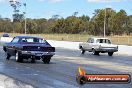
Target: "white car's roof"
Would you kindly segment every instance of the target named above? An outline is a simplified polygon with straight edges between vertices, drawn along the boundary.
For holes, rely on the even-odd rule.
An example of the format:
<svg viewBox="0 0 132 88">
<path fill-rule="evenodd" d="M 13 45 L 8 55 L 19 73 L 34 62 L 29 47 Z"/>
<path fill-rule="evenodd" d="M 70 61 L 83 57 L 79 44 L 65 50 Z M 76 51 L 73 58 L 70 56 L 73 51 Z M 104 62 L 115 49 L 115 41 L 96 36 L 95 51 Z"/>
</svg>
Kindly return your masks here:
<svg viewBox="0 0 132 88">
<path fill-rule="evenodd" d="M 97 40 L 98 39 L 109 39 L 107 38 L 103 38 L 99 37 L 101 38 L 94 37 L 90 37 Z"/>
</svg>

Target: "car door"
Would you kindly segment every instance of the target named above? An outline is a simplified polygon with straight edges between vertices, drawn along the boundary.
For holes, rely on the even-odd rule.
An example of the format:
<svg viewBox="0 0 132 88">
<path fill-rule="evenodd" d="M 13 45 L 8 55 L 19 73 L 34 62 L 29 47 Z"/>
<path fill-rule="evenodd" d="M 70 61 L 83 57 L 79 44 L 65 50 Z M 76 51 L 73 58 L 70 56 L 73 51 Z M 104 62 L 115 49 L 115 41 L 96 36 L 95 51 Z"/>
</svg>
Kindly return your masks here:
<svg viewBox="0 0 132 88">
<path fill-rule="evenodd" d="M 7 46 L 8 51 L 7 49 L 7 51 L 9 54 L 14 56 L 15 54 L 16 46 L 19 40 L 19 39 L 20 38 L 17 37 L 13 38 L 13 39 Z"/>
<path fill-rule="evenodd" d="M 89 42 L 88 45 L 89 43 L 88 47 L 88 51 L 92 51 L 93 43 L 94 43 L 94 39 L 92 38 L 87 42 Z"/>
<path fill-rule="evenodd" d="M 89 38 L 87 42 L 86 42 L 84 46 L 85 50 L 88 50 L 89 52 L 90 46 L 91 38 Z"/>
</svg>

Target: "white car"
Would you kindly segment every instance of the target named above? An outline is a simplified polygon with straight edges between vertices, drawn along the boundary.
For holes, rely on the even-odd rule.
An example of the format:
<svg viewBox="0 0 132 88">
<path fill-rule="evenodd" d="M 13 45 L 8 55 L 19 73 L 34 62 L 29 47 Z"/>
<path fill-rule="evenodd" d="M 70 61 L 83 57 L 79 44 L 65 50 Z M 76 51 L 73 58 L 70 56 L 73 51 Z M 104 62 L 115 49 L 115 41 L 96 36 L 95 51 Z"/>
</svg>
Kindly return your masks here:
<svg viewBox="0 0 132 88">
<path fill-rule="evenodd" d="M 0 39 L 0 43 L 2 44 L 6 43 L 11 42 L 13 38 L 12 38 L 7 34 L 3 34 Z"/>
<path fill-rule="evenodd" d="M 99 53 L 108 53 L 109 56 L 112 56 L 114 52 L 117 52 L 118 50 L 118 46 L 110 43 L 112 42 L 107 38 L 89 38 L 87 42 L 81 43 L 79 45 L 79 49 L 81 49 L 81 54 L 84 54 L 86 50 L 87 51 L 91 52 L 95 55 L 99 55 Z"/>
</svg>

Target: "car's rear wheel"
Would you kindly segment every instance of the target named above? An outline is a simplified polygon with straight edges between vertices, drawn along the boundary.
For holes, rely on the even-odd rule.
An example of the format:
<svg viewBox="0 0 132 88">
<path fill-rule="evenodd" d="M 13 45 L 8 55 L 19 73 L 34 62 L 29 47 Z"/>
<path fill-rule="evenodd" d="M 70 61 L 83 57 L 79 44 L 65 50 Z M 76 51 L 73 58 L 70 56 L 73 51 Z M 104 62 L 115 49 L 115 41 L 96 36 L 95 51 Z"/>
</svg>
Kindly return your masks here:
<svg viewBox="0 0 132 88">
<path fill-rule="evenodd" d="M 92 49 L 92 54 L 95 55 L 99 55 L 99 52 L 94 49 Z"/>
<path fill-rule="evenodd" d="M 3 46 L 3 50 L 6 52 L 7 51 L 5 46 L 4 48 Z"/>
<path fill-rule="evenodd" d="M 113 55 L 113 52 L 108 52 L 108 55 L 111 56 Z"/>
<path fill-rule="evenodd" d="M 43 64 L 49 64 L 51 59 L 51 57 L 45 57 L 41 60 L 45 63 Z"/>
<path fill-rule="evenodd" d="M 5 52 L 6 60 L 9 60 L 11 56 L 9 53 Z"/>
<path fill-rule="evenodd" d="M 16 62 L 23 62 L 23 60 L 22 56 L 20 52 L 16 52 L 16 57 L 15 55 Z"/>
</svg>

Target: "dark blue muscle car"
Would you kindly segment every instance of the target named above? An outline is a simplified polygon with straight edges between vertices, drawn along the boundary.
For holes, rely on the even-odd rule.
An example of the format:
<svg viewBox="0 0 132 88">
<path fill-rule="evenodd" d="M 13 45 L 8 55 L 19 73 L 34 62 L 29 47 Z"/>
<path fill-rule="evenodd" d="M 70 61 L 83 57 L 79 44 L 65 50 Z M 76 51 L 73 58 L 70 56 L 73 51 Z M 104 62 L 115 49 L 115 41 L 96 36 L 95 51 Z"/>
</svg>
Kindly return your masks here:
<svg viewBox="0 0 132 88">
<path fill-rule="evenodd" d="M 41 38 L 36 37 L 24 36 L 18 36 L 14 37 L 12 41 L 10 43 L 6 43 L 3 47 L 3 49 L 6 53 L 6 55 L 7 57 L 5 58 L 9 60 L 11 56 L 15 56 L 16 61 L 19 62 L 23 62 L 23 59 L 31 59 L 32 62 L 35 62 L 35 60 L 39 60 L 41 59 L 45 64 L 49 64 L 50 61 L 52 56 L 55 55 L 55 47 L 53 47 L 45 40 Z"/>
</svg>

